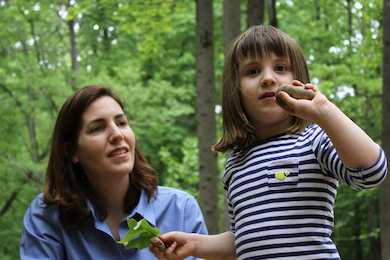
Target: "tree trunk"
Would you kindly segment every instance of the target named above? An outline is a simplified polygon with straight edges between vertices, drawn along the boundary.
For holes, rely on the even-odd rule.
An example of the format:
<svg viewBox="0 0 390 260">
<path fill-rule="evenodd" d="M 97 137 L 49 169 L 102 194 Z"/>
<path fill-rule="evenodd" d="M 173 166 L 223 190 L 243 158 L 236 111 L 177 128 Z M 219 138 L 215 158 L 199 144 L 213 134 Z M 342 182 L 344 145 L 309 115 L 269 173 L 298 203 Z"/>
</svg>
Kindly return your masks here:
<svg viewBox="0 0 390 260">
<path fill-rule="evenodd" d="M 248 28 L 255 25 L 260 25 L 264 23 L 264 0 L 248 0 L 247 7 L 247 28 Z"/>
<path fill-rule="evenodd" d="M 237 37 L 240 35 L 241 31 L 240 32 L 241 23 L 240 0 L 224 0 L 223 5 L 223 18 L 224 26 L 223 24 L 224 46 L 224 53 L 226 54 L 230 43 Z M 228 207 L 226 198 L 226 194 L 224 192 L 224 210 L 222 222 L 222 231 L 226 231 L 230 229 L 230 219 L 227 213 Z M 251 2 L 258 2 L 256 1 L 248 0 Z M 248 16 L 249 14 L 249 7 L 248 9 Z"/>
<path fill-rule="evenodd" d="M 348 32 L 350 41 L 351 41 L 352 35 L 352 14 L 353 2 L 351 0 L 347 0 L 348 17 Z"/>
<path fill-rule="evenodd" d="M 355 257 L 354 260 L 363 260 L 362 249 L 362 244 L 360 239 L 361 235 L 361 226 L 360 215 L 358 214 L 357 213 L 354 217 L 354 227 L 353 225 L 354 233 L 354 241 L 353 245 L 355 253 Z M 359 206 L 357 202 L 355 202 L 354 211 L 354 212 L 358 213 L 360 210 L 359 211 Z"/>
<path fill-rule="evenodd" d="M 278 27 L 276 12 L 275 4 L 275 0 L 267 0 L 267 8 L 269 20 L 270 25 L 275 26 L 273 27 Z"/>
<path fill-rule="evenodd" d="M 380 245 L 380 237 L 369 236 L 369 255 L 367 260 L 380 260 L 381 258 Z M 369 234 L 374 232 L 375 226 L 375 217 L 378 215 L 379 211 L 379 204 L 376 199 L 372 199 L 374 200 L 370 201 L 371 205 L 371 209 L 369 210 L 368 217 L 369 223 L 368 221 L 369 228 L 368 230 Z"/>
<path fill-rule="evenodd" d="M 387 158 L 390 158 L 390 92 L 390 0 L 384 0 L 383 9 L 383 81 L 382 108 L 382 146 L 386 153 Z M 381 250 L 382 260 L 390 260 L 390 184 L 390 179 L 388 176 L 380 186 L 380 217 L 381 239 Z"/>
<path fill-rule="evenodd" d="M 223 33 L 224 53 L 226 53 L 228 46 L 240 33 L 240 21 L 241 17 L 240 8 L 240 0 L 224 0 L 223 3 Z"/>
<path fill-rule="evenodd" d="M 217 154 L 211 151 L 211 146 L 215 143 L 216 137 L 215 102 L 214 54 L 213 17 L 213 11 L 212 0 L 197 0 L 196 11 L 196 17 L 197 21 L 196 28 L 196 72 L 197 108 L 198 137 L 199 161 L 199 172 L 200 176 L 199 187 L 199 202 L 210 234 L 214 234 L 219 233 L 218 191 L 218 177 Z"/>
<path fill-rule="evenodd" d="M 76 35 L 74 29 L 74 24 L 75 26 L 74 20 L 69 20 L 68 23 L 69 34 L 71 49 L 72 70 L 72 74 L 70 78 L 70 84 L 73 89 L 76 89 L 77 83 L 77 76 L 79 69 L 78 55 L 78 51 L 76 41 Z"/>
</svg>

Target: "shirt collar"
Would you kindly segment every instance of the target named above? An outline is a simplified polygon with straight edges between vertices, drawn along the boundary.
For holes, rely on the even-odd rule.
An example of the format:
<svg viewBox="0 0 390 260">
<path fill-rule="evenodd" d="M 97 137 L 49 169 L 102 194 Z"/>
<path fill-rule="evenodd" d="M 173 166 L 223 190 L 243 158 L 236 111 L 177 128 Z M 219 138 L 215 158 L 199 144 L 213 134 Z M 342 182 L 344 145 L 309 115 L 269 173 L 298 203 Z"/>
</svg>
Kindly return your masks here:
<svg viewBox="0 0 390 260">
<path fill-rule="evenodd" d="M 148 197 L 145 191 L 143 190 L 141 191 L 141 195 L 139 201 L 139 202 L 132 212 L 128 217 L 129 218 L 131 218 L 135 213 L 139 213 L 142 216 L 149 222 L 153 225 L 156 226 L 156 222 L 155 215 L 153 210 L 152 203 L 148 203 Z M 151 202 L 156 199 L 154 195 L 151 199 Z"/>
<path fill-rule="evenodd" d="M 156 222 L 155 215 L 153 210 L 152 203 L 148 203 L 148 197 L 145 191 L 141 189 L 141 193 L 139 201 L 137 205 L 134 209 L 128 216 L 127 218 L 131 218 L 133 216 L 137 213 L 138 213 L 142 216 L 150 223 L 155 226 L 156 226 Z M 93 217 L 94 217 L 95 221 L 98 221 L 99 217 L 98 212 L 95 207 L 89 199 L 87 199 L 87 205 L 90 210 Z M 154 196 L 151 198 L 151 202 L 157 198 Z"/>
</svg>

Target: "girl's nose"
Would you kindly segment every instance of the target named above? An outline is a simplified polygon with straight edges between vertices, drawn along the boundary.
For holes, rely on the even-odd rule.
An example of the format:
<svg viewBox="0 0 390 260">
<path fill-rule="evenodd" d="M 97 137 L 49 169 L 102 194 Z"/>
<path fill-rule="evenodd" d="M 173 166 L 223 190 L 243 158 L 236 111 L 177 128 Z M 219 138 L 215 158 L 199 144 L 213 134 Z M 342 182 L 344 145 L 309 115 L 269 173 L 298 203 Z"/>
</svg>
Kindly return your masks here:
<svg viewBox="0 0 390 260">
<path fill-rule="evenodd" d="M 267 70 L 263 70 L 262 75 L 263 73 L 261 80 L 261 86 L 265 87 L 267 86 L 271 86 L 276 84 L 276 80 L 274 76 L 274 71 L 269 69 L 265 69 Z"/>
</svg>

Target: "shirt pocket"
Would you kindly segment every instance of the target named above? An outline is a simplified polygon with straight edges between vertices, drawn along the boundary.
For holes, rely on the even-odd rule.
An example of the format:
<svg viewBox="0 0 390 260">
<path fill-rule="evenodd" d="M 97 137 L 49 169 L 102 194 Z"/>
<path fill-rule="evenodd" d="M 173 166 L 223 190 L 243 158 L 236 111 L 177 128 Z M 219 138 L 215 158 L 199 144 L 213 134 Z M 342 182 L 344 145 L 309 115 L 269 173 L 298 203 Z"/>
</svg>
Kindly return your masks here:
<svg viewBox="0 0 390 260">
<path fill-rule="evenodd" d="M 280 160 L 269 163 L 268 167 L 268 185 L 270 190 L 278 191 L 279 190 L 293 189 L 297 186 L 299 179 L 299 160 L 294 158 L 284 160 Z"/>
</svg>

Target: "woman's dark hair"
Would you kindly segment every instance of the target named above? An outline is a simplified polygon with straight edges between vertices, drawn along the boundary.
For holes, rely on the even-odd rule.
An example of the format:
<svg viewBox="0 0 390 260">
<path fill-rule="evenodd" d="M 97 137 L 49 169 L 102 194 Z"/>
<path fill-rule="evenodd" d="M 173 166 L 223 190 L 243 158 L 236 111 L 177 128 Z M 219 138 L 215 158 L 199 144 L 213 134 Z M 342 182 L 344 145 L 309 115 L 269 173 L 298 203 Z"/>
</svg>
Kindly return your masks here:
<svg viewBox="0 0 390 260">
<path fill-rule="evenodd" d="M 112 97 L 123 109 L 123 105 L 119 97 L 108 88 L 100 85 L 88 85 L 77 91 L 66 100 L 61 109 L 57 118 L 52 137 L 51 150 L 45 180 L 43 198 L 43 202 L 48 206 L 53 205 L 65 212 L 66 224 L 80 224 L 89 211 L 87 204 L 87 199 L 89 199 L 99 211 L 99 215 L 102 220 L 107 217 L 107 211 L 94 190 L 89 183 L 80 165 L 72 163 L 71 158 L 77 148 L 79 135 L 82 125 L 82 115 L 89 105 L 97 99 L 104 96 Z M 138 143 L 136 141 L 134 166 L 130 174 L 130 182 L 124 202 L 126 211 L 130 214 L 137 204 L 142 190 L 146 192 L 149 201 L 156 192 L 158 183 L 155 170 L 150 166 L 143 155 Z"/>
</svg>

